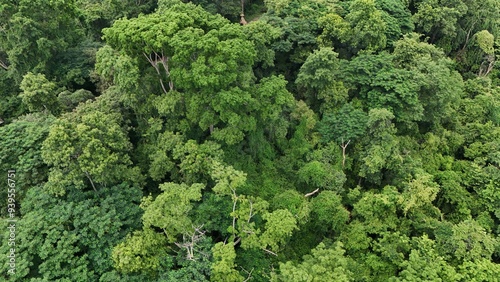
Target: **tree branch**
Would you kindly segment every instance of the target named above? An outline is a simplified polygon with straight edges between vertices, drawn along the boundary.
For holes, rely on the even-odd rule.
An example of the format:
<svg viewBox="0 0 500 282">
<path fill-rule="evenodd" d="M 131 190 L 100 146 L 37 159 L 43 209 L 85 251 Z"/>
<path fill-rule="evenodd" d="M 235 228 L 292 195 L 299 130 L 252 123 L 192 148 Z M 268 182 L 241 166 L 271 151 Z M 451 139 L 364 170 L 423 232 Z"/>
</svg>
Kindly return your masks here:
<svg viewBox="0 0 500 282">
<path fill-rule="evenodd" d="M 86 170 L 85 172 L 86 176 L 89 180 L 95 192 L 97 192 L 96 188 L 88 172 Z"/>
<path fill-rule="evenodd" d="M 240 267 L 244 272 L 248 274 L 248 277 L 242 282 L 246 282 L 249 281 L 250 277 L 251 279 L 252 277 L 251 275 L 254 269 L 253 267 L 252 269 L 249 273 L 247 270 L 240 266 Z"/>
<path fill-rule="evenodd" d="M 235 211 L 238 198 L 234 189 L 231 189 L 233 193 L 233 206 L 232 210 L 233 216 L 232 224 L 233 230 L 232 228 L 233 236 L 236 232 L 235 225 L 236 224 L 236 220 Z"/>
<path fill-rule="evenodd" d="M 164 85 L 159 68 L 158 63 L 159 56 L 158 55 L 155 51 L 155 58 L 154 60 L 150 54 L 149 56 L 144 53 L 143 54 L 151 65 L 153 66 L 157 73 L 159 77 L 159 79 L 162 89 L 165 92 L 163 93 L 168 93 Z"/>
<path fill-rule="evenodd" d="M 169 61 L 169 57 L 168 56 L 164 56 L 163 51 L 160 58 L 159 55 L 155 53 L 160 59 L 160 62 L 164 68 L 168 78 L 170 78 L 170 74 L 168 62 Z M 169 84 L 170 91 L 171 90 L 175 89 L 174 88 L 173 82 L 170 79 Z"/>
<path fill-rule="evenodd" d="M 471 26 L 467 33 L 465 42 L 462 48 L 459 53 L 463 53 L 465 50 L 470 40 L 470 35 L 473 29 L 476 22 L 474 22 L 476 21 L 472 22 Z"/>
<path fill-rule="evenodd" d="M 317 188 L 317 189 L 311 192 L 304 195 L 306 197 L 312 196 L 313 195 L 319 191 L 319 188 Z"/>
<path fill-rule="evenodd" d="M 241 241 L 241 237 L 237 237 L 239 238 L 233 243 L 233 246 L 235 246 Z"/>
<path fill-rule="evenodd" d="M 279 256 L 277 254 L 267 249 L 263 248 L 262 247 L 263 250 L 270 254 L 274 255 L 275 256 Z"/>
<path fill-rule="evenodd" d="M 250 223 L 250 221 L 253 216 L 252 212 L 253 210 L 253 206 L 251 200 L 249 200 L 250 206 L 249 218 L 248 218 L 247 222 Z"/>
<path fill-rule="evenodd" d="M 478 76 L 486 76 L 492 71 L 496 61 L 494 55 L 487 55 L 486 60 L 487 58 L 487 61 L 483 61 L 479 69 Z M 488 63 L 488 66 L 486 67 L 485 68 L 485 63 Z"/>
<path fill-rule="evenodd" d="M 343 157 L 342 164 L 343 169 L 345 165 L 346 155 L 346 149 L 349 144 L 351 140 L 347 140 L 349 141 L 345 144 L 344 145 L 344 141 L 342 137 L 342 144 L 340 145 L 342 148 Z"/>
<path fill-rule="evenodd" d="M 0 61 L 0 67 L 1 67 L 6 70 L 8 70 L 9 66 L 1 60 Z"/>
<path fill-rule="evenodd" d="M 197 246 L 197 242 L 198 242 L 204 237 L 205 231 L 201 231 L 201 228 L 204 226 L 202 225 L 198 227 L 193 227 L 194 231 L 190 234 L 188 233 L 184 233 L 183 236 L 183 244 L 176 242 L 174 244 L 181 249 L 185 248 L 187 253 L 186 255 L 186 259 L 189 260 L 196 261 L 196 259 L 194 255 L 195 247 Z"/>
</svg>

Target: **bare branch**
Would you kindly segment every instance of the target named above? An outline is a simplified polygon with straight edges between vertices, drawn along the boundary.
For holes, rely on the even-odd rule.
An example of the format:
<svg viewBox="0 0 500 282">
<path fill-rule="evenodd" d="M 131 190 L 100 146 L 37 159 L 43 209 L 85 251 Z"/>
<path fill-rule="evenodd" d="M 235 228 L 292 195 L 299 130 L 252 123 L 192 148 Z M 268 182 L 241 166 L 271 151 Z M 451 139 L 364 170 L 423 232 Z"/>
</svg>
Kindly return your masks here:
<svg viewBox="0 0 500 282">
<path fill-rule="evenodd" d="M 96 188 L 88 172 L 86 170 L 85 172 L 86 176 L 89 180 L 95 192 L 97 192 Z"/>
<path fill-rule="evenodd" d="M 158 60 L 161 59 L 156 52 L 154 52 L 155 56 L 154 60 L 151 55 L 146 55 L 144 52 L 143 54 L 151 65 L 153 66 L 157 73 L 159 77 L 159 79 L 162 89 L 165 92 L 163 93 L 168 93 L 164 85 L 159 68 L 158 64 Z"/>
<path fill-rule="evenodd" d="M 463 53 L 464 52 L 466 48 L 469 43 L 470 39 L 470 36 L 476 22 L 474 22 L 476 21 L 472 22 L 471 26 L 467 33 L 466 38 L 466 39 L 462 48 L 459 52 L 459 53 Z"/>
<path fill-rule="evenodd" d="M 249 273 L 247 270 L 240 266 L 240 267 L 244 272 L 248 274 L 248 277 L 242 282 L 246 282 L 250 280 L 249 279 L 253 278 L 252 277 L 251 275 L 254 269 L 253 267 L 252 269 Z"/>
<path fill-rule="evenodd" d="M 495 64 L 496 63 L 494 55 L 488 55 L 487 57 L 486 55 L 486 60 L 485 62 L 484 60 L 479 69 L 478 76 L 486 76 L 492 71 Z M 489 65 L 485 66 L 487 62 L 488 64 Z"/>
<path fill-rule="evenodd" d="M 349 141 L 346 143 L 344 143 L 343 137 L 342 139 L 342 144 L 340 145 L 342 148 L 343 158 L 342 163 L 342 167 L 346 166 L 345 165 L 346 155 L 346 149 L 349 144 L 351 140 L 347 140 Z"/>
<path fill-rule="evenodd" d="M 252 202 L 253 201 L 249 200 L 250 206 L 249 217 L 247 221 L 249 224 L 251 219 L 254 215 L 252 214 L 253 208 Z"/>
<path fill-rule="evenodd" d="M 277 256 L 277 254 L 267 249 L 263 248 L 262 247 L 263 250 L 270 254 L 273 254 L 271 255 Z"/>
<path fill-rule="evenodd" d="M 164 55 L 162 51 L 160 62 L 165 70 L 165 72 L 168 78 L 170 78 L 170 74 L 168 62 L 169 61 L 169 57 Z M 173 82 L 170 79 L 169 84 L 170 91 L 171 90 L 175 89 L 174 88 Z"/>
<path fill-rule="evenodd" d="M 6 70 L 8 70 L 9 66 L 1 60 L 0 61 L 0 67 L 1 67 Z"/>
<path fill-rule="evenodd" d="M 317 189 L 311 192 L 304 195 L 306 197 L 312 196 L 313 195 L 319 191 L 319 188 L 317 188 Z"/>
<path fill-rule="evenodd" d="M 233 191 L 233 197 L 234 195 L 233 203 L 232 214 L 233 212 L 232 228 L 233 226 L 232 233 L 235 234 L 236 232 L 236 227 L 235 229 L 236 219 L 235 212 L 237 201 L 238 199 L 234 190 Z"/>
<path fill-rule="evenodd" d="M 242 25 L 246 25 L 247 23 L 247 22 L 244 17 L 244 11 L 245 1 L 243 0 L 241 0 L 241 7 L 240 20 L 240 24 Z"/>
<path fill-rule="evenodd" d="M 241 237 L 237 237 L 239 238 L 233 243 L 233 246 L 235 246 L 241 241 Z"/>
<path fill-rule="evenodd" d="M 245 25 L 248 24 L 244 17 L 244 15 L 242 12 L 240 15 L 240 23 L 241 25 Z"/>
<path fill-rule="evenodd" d="M 194 231 L 193 232 L 189 234 L 187 233 L 183 234 L 183 243 L 179 243 L 175 242 L 175 245 L 181 249 L 186 249 L 187 254 L 186 255 L 186 259 L 189 260 L 195 261 L 196 259 L 194 255 L 195 248 L 198 242 L 204 237 L 205 231 L 201 231 L 201 228 L 204 226 L 202 225 L 198 227 L 193 227 Z"/>
</svg>

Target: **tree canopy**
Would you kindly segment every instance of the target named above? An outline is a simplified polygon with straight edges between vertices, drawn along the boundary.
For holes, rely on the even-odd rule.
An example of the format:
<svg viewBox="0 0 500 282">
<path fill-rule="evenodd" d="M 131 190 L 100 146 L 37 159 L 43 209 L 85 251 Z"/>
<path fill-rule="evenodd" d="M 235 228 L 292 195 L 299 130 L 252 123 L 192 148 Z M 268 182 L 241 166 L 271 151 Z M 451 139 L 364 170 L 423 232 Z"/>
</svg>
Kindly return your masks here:
<svg viewBox="0 0 500 282">
<path fill-rule="evenodd" d="M 0 244 L 2 255 L 0 281 L 127 281 L 132 282 L 157 281 L 498 281 L 500 276 L 500 73 L 497 62 L 500 43 L 500 0 L 443 0 L 229 0 L 104 0 L 5 0 L 0 3 L 0 165 L 3 175 Z"/>
</svg>

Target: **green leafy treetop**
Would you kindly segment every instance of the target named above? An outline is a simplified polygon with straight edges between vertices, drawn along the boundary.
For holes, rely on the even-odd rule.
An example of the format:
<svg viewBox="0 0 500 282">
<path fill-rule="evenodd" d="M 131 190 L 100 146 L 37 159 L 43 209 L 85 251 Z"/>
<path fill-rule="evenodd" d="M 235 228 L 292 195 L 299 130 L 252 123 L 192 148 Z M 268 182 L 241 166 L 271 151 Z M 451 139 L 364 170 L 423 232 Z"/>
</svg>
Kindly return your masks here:
<svg viewBox="0 0 500 282">
<path fill-rule="evenodd" d="M 98 101 L 85 103 L 78 107 L 76 111 L 64 115 L 52 125 L 49 134 L 42 147 L 42 156 L 45 162 L 52 167 L 49 175 L 48 186 L 54 194 L 63 195 L 68 185 L 73 185 L 77 188 L 83 189 L 87 187 L 95 190 L 126 181 L 130 183 L 141 183 L 142 177 L 138 169 L 131 166 L 132 163 L 128 154 L 131 148 L 126 132 L 123 127 L 122 115 L 105 103 L 105 97 L 101 97 Z"/>
</svg>

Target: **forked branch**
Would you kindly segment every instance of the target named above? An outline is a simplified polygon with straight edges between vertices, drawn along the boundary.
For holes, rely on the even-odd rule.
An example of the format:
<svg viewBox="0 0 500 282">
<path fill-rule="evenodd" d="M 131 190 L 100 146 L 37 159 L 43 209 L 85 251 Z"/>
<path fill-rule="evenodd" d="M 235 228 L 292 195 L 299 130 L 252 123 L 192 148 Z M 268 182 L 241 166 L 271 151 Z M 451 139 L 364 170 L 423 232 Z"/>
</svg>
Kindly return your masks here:
<svg viewBox="0 0 500 282">
<path fill-rule="evenodd" d="M 198 242 L 203 239 L 204 236 L 206 231 L 202 231 L 203 225 L 202 225 L 198 227 L 193 227 L 194 231 L 193 232 L 189 234 L 187 233 L 183 234 L 183 242 L 181 243 L 177 243 L 176 241 L 175 245 L 181 249 L 186 249 L 186 259 L 189 260 L 195 261 L 196 259 L 194 254 L 195 248 Z"/>
<path fill-rule="evenodd" d="M 143 54 L 156 71 L 159 77 L 159 79 L 162 89 L 164 93 L 168 93 L 164 84 L 163 81 L 162 75 L 160 69 L 160 64 L 162 65 L 167 77 L 170 77 L 170 73 L 168 64 L 169 58 L 169 57 L 164 55 L 163 53 L 159 54 L 158 53 L 153 51 L 153 53 L 148 55 L 144 52 Z M 173 90 L 174 86 L 172 81 L 169 81 L 169 90 Z"/>
<path fill-rule="evenodd" d="M 347 144 L 346 142 L 345 144 L 343 138 L 342 140 L 342 144 L 340 145 L 342 149 L 343 158 L 342 162 L 342 166 L 344 169 L 346 157 L 346 149 L 349 144 L 351 140 L 348 140 Z"/>
</svg>

